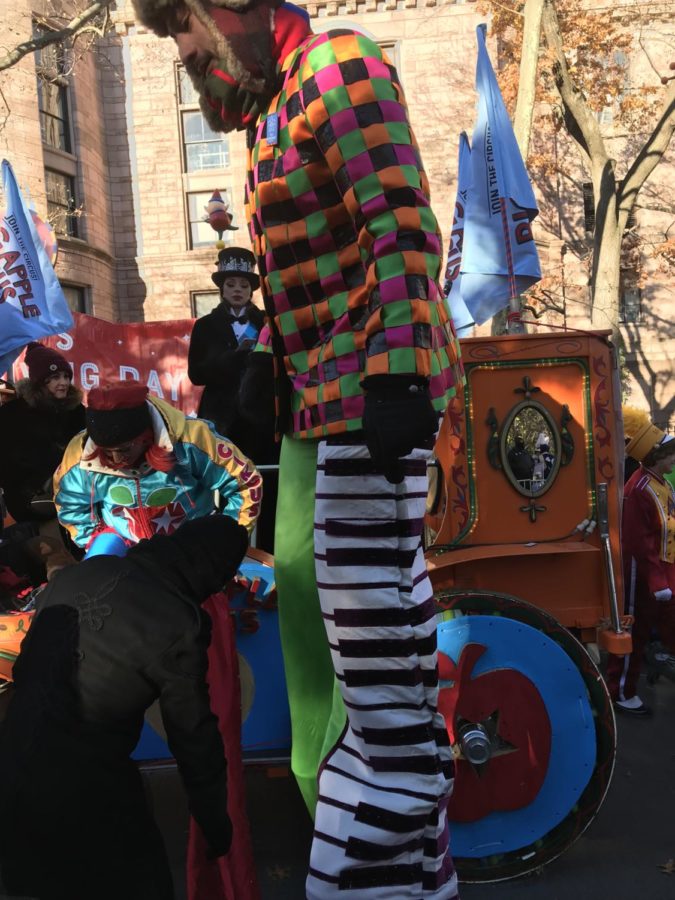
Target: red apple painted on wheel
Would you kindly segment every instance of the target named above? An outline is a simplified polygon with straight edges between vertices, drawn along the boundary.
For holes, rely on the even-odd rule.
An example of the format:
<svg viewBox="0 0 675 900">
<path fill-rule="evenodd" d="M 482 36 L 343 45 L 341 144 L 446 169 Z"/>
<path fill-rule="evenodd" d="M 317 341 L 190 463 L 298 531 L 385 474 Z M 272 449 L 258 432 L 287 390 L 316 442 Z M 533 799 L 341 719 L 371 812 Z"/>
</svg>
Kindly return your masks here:
<svg viewBox="0 0 675 900">
<path fill-rule="evenodd" d="M 493 812 L 511 811 L 523 808 L 534 800 L 542 787 L 547 771 L 551 746 L 551 727 L 546 707 L 534 683 L 519 671 L 507 668 L 495 669 L 472 677 L 475 665 L 487 648 L 481 644 L 470 643 L 463 647 L 458 664 L 440 650 L 438 655 L 441 684 L 439 694 L 439 709 L 444 716 L 451 740 L 455 743 L 457 723 L 463 721 L 477 724 L 489 721 L 496 724 L 497 748 L 487 763 L 476 768 L 462 758 L 457 760 L 454 790 L 448 811 L 450 819 L 457 822 L 471 822 L 479 820 Z"/>
</svg>

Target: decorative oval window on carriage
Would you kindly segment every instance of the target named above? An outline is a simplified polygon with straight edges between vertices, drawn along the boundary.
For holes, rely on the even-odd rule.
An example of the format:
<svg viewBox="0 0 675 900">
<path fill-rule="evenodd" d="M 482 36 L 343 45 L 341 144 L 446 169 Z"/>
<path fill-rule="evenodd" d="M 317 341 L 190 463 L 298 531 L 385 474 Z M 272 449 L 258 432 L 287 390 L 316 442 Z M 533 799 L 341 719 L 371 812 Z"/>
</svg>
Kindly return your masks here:
<svg viewBox="0 0 675 900">
<path fill-rule="evenodd" d="M 560 467 L 561 445 L 559 432 L 551 415 L 543 405 L 528 398 L 514 407 L 505 420 L 500 437 L 500 453 L 502 468 L 513 487 L 523 495 L 529 497 L 539 496 L 547 491 L 555 479 Z"/>
</svg>

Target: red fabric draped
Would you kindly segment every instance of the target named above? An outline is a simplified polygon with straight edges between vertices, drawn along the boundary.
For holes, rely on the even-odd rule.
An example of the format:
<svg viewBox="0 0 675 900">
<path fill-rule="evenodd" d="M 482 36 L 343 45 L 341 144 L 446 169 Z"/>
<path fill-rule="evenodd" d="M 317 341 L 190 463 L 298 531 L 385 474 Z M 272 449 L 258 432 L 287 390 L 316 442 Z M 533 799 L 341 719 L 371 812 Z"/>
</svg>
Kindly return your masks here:
<svg viewBox="0 0 675 900">
<path fill-rule="evenodd" d="M 233 826 L 233 843 L 228 855 L 213 861 L 206 858 L 207 845 L 201 831 L 194 821 L 190 820 L 187 860 L 187 884 L 188 900 L 260 900 L 255 870 L 249 825 L 245 805 L 245 795 L 241 743 L 241 709 L 238 664 L 233 625 L 226 596 L 221 594 L 211 596 L 203 607 L 210 616 L 212 623 L 208 678 L 212 711 L 217 715 L 228 764 L 228 810 Z"/>
</svg>

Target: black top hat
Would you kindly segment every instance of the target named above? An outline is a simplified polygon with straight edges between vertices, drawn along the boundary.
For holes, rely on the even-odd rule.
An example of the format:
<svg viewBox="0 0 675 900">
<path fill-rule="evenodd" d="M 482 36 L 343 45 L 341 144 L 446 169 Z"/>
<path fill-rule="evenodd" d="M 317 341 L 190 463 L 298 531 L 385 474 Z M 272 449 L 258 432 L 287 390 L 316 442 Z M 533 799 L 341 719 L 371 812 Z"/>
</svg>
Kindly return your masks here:
<svg viewBox="0 0 675 900">
<path fill-rule="evenodd" d="M 259 277 L 255 272 L 256 261 L 253 253 L 247 249 L 235 247 L 220 249 L 217 262 L 217 271 L 212 274 L 212 280 L 220 288 L 227 277 L 236 276 L 246 278 L 254 291 L 259 287 Z"/>
</svg>

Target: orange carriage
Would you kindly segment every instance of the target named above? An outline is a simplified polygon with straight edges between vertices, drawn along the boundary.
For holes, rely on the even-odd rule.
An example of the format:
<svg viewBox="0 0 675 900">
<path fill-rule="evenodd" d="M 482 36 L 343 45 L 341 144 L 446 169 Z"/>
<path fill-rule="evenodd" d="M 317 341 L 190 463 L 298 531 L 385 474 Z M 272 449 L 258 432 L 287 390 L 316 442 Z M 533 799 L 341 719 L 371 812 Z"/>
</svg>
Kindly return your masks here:
<svg viewBox="0 0 675 900">
<path fill-rule="evenodd" d="M 453 854 L 463 880 L 487 881 L 515 877 L 555 858 L 583 832 L 598 810 L 610 783 L 615 751 L 615 726 L 611 701 L 596 665 L 600 648 L 617 653 L 630 652 L 630 639 L 618 611 L 623 608 L 619 529 L 624 460 L 617 361 L 606 333 L 534 334 L 466 339 L 461 342 L 467 383 L 446 413 L 437 445 L 437 484 L 428 515 L 429 544 L 427 559 L 438 611 L 440 701 L 457 757 L 455 790 L 450 809 Z"/>
</svg>

